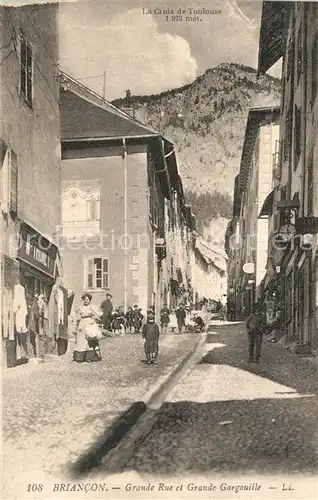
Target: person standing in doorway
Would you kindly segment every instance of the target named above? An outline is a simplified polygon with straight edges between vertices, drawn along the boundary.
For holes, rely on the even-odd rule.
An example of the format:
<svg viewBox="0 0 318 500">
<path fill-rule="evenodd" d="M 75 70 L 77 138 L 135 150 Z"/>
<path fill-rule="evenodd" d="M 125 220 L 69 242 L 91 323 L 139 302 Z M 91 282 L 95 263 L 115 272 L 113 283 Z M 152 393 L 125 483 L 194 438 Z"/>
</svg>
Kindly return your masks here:
<svg viewBox="0 0 318 500">
<path fill-rule="evenodd" d="M 180 304 L 176 311 L 176 314 L 178 326 L 178 331 L 180 335 L 182 333 L 185 326 L 186 312 L 183 306 L 183 304 Z"/>
<path fill-rule="evenodd" d="M 252 311 L 248 317 L 246 325 L 247 330 L 248 334 L 248 363 L 259 363 L 261 355 L 261 349 L 263 334 L 266 328 L 266 316 L 264 307 L 261 302 L 258 302 L 253 306 Z"/>
<path fill-rule="evenodd" d="M 108 292 L 107 291 L 106 298 L 102 303 L 100 307 L 102 311 L 103 315 L 102 317 L 103 323 L 103 328 L 109 332 L 112 320 L 113 305 L 112 302 L 112 295 Z"/>
</svg>

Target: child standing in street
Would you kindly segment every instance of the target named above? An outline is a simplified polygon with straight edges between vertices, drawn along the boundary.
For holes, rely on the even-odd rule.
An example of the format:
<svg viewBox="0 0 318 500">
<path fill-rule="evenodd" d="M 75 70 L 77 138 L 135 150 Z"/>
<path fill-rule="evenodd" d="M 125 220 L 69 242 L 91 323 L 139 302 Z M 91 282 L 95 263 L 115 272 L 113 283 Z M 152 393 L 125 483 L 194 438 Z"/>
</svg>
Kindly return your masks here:
<svg viewBox="0 0 318 500">
<path fill-rule="evenodd" d="M 149 312 L 147 319 L 147 321 L 142 330 L 142 336 L 145 342 L 144 346 L 146 355 L 146 360 L 147 364 L 157 364 L 157 361 L 159 349 L 158 342 L 160 333 L 158 325 L 155 322 L 155 318 L 153 314 Z"/>
<path fill-rule="evenodd" d="M 249 353 L 248 362 L 251 363 L 259 363 L 261 355 L 261 349 L 263 334 L 266 328 L 266 315 L 264 310 L 264 306 L 258 301 L 254 306 L 250 315 L 247 320 L 246 326 L 248 334 Z"/>
</svg>

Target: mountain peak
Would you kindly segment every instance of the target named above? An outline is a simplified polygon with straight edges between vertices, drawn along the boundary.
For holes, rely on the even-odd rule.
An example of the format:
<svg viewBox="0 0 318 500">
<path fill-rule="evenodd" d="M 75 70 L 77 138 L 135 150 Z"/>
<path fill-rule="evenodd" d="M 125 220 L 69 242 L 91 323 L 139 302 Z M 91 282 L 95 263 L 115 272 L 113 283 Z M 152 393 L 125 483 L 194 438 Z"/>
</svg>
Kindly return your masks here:
<svg viewBox="0 0 318 500">
<path fill-rule="evenodd" d="M 153 96 L 131 96 L 131 104 L 139 120 L 158 131 L 174 143 L 177 151 L 179 168 L 185 189 L 199 196 L 206 193 L 219 193 L 224 196 L 233 195 L 234 179 L 239 170 L 248 112 L 251 107 L 266 107 L 280 105 L 280 80 L 267 75 L 258 76 L 255 69 L 241 64 L 225 62 L 213 68 L 209 69 L 190 84 L 177 89 L 172 89 Z M 120 99 L 114 102 L 119 107 L 124 105 L 124 100 Z M 214 214 L 209 218 L 215 218 Z"/>
</svg>

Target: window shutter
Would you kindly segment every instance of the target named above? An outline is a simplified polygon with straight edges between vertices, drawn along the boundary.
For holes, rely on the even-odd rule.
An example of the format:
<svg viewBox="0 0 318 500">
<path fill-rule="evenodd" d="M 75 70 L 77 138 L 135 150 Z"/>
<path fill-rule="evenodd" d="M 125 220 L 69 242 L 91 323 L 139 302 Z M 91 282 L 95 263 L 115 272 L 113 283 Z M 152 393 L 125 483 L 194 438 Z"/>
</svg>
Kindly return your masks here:
<svg viewBox="0 0 318 500">
<path fill-rule="evenodd" d="M 89 288 L 93 288 L 94 285 L 93 280 L 93 259 L 88 259 L 87 264 L 87 272 L 88 270 L 87 277 L 87 287 Z"/>
<path fill-rule="evenodd" d="M 0 198 L 1 208 L 4 213 L 8 213 L 8 192 L 9 186 L 8 188 L 9 166 L 9 155 L 10 151 L 5 142 L 0 138 L 0 151 L 1 157 L 0 162 L 1 160 L 0 169 Z"/>
<path fill-rule="evenodd" d="M 11 151 L 11 160 L 9 165 L 10 167 L 10 178 L 9 176 L 10 184 L 10 191 L 9 208 L 12 213 L 17 214 L 18 206 L 18 166 L 17 157 L 16 153 L 12 150 Z"/>
</svg>

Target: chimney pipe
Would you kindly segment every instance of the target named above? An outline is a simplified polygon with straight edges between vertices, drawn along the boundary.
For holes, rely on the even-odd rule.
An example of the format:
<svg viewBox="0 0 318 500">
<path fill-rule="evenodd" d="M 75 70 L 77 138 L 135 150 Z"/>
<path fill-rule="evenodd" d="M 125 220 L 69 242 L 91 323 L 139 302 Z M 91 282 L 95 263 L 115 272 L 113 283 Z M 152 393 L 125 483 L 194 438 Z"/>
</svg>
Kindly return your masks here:
<svg viewBox="0 0 318 500">
<path fill-rule="evenodd" d="M 130 108 L 130 100 L 131 96 L 131 92 L 128 88 L 128 90 L 126 90 L 126 108 Z"/>
</svg>

